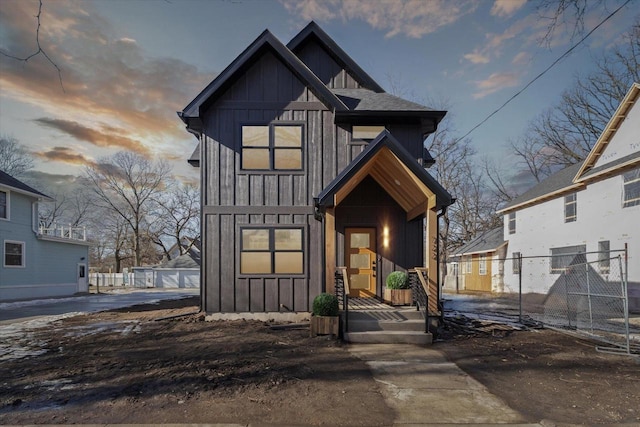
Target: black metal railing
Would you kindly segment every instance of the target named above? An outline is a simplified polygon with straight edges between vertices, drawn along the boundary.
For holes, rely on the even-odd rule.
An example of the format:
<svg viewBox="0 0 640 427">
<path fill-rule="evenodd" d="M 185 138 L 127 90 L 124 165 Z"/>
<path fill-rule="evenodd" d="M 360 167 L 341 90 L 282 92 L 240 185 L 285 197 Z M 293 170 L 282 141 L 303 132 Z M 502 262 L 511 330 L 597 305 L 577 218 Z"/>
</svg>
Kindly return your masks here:
<svg viewBox="0 0 640 427">
<path fill-rule="evenodd" d="M 409 270 L 409 282 L 412 293 L 412 301 L 418 311 L 422 311 L 425 322 L 425 333 L 429 333 L 429 298 L 428 291 L 422 270 L 414 270 Z"/>
<path fill-rule="evenodd" d="M 346 268 L 337 267 L 335 273 L 335 293 L 339 303 L 342 308 L 344 315 L 343 328 L 343 332 L 348 332 L 348 324 L 349 288 L 348 279 L 346 273 Z"/>
</svg>

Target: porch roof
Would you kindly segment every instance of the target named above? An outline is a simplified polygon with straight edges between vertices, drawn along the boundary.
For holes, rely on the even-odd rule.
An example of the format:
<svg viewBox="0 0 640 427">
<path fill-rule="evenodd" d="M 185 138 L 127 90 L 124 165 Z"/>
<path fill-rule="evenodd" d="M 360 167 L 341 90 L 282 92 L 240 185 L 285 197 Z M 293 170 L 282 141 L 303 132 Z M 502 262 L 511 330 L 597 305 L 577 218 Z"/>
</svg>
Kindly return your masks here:
<svg viewBox="0 0 640 427">
<path fill-rule="evenodd" d="M 423 214 L 429 209 L 446 207 L 453 203 L 451 195 L 413 158 L 391 134 L 388 130 L 384 130 L 369 144 L 365 150 L 318 195 L 318 203 L 322 206 L 334 206 L 340 204 L 363 179 L 370 175 L 407 213 L 407 220 L 411 220 Z"/>
</svg>

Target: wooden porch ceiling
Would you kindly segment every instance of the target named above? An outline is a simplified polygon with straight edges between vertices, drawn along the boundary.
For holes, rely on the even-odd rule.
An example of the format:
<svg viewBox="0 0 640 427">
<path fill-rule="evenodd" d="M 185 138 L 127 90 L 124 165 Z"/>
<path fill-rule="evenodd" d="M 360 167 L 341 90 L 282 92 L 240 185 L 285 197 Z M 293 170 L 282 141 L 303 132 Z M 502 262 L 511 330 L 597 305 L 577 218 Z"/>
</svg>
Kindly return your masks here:
<svg viewBox="0 0 640 427">
<path fill-rule="evenodd" d="M 364 178 L 370 175 L 407 213 L 407 222 L 423 214 L 429 209 L 435 207 L 436 201 L 435 194 L 387 147 L 382 147 L 379 151 L 344 184 L 334 195 L 334 205 L 340 204 L 357 186 Z"/>
</svg>

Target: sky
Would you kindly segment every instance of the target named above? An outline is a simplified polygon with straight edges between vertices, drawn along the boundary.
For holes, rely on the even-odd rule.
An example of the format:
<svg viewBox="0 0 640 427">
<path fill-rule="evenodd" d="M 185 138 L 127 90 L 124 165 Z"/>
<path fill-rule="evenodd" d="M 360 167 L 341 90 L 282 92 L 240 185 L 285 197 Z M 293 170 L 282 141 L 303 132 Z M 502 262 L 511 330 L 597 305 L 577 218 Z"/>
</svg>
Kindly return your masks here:
<svg viewBox="0 0 640 427">
<path fill-rule="evenodd" d="M 199 172 L 185 162 L 198 143 L 175 115 L 267 28 L 285 44 L 313 19 L 370 75 L 387 91 L 437 109 L 446 108 L 458 135 L 464 135 L 559 57 L 580 38 L 572 38 L 572 25 L 560 25 L 548 45 L 540 42 L 549 23 L 540 17 L 537 1 L 513 0 L 89 0 L 42 0 L 39 36 L 40 46 L 61 71 L 61 80 L 54 66 L 40 53 L 26 63 L 0 55 L 0 134 L 18 139 L 33 154 L 36 169 L 45 180 L 70 180 L 81 174 L 85 165 L 127 149 L 153 160 L 163 159 L 172 165 L 174 177 L 184 181 L 197 181 Z M 577 74 L 586 74 L 594 68 L 594 61 L 616 42 L 640 14 L 640 0 L 632 0 L 567 57 L 501 111 L 468 136 L 480 157 L 487 157 L 508 168 L 516 166 L 507 144 L 524 133 L 530 120 L 559 101 L 562 91 L 570 87 Z M 36 36 L 38 0 L 0 0 L 0 51 L 21 58 L 38 51 Z M 625 0 L 605 0 L 593 3 L 585 18 L 585 28 L 590 31 Z"/>
</svg>

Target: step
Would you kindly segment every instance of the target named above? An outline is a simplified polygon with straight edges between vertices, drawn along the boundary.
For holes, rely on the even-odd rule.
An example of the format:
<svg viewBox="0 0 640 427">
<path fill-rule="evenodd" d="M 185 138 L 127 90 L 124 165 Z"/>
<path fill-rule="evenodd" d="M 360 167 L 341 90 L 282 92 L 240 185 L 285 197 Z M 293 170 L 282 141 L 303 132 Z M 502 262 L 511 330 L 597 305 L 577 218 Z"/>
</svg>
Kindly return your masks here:
<svg viewBox="0 0 640 427">
<path fill-rule="evenodd" d="M 349 310 L 348 312 L 349 320 L 370 320 L 391 321 L 424 320 L 424 316 L 422 312 L 417 310 L 414 308 L 408 308 L 406 309 L 373 310 Z"/>
<path fill-rule="evenodd" d="M 404 344 L 427 345 L 432 344 L 433 337 L 431 333 L 417 332 L 412 331 L 408 332 L 400 331 L 370 331 L 368 332 L 349 332 L 344 334 L 344 341 L 351 343 L 385 344 Z"/>
<path fill-rule="evenodd" d="M 425 328 L 425 322 L 423 319 L 415 320 L 392 320 L 388 321 L 371 319 L 367 319 L 359 320 L 350 318 L 348 324 L 349 332 L 380 331 L 409 331 L 424 332 Z"/>
</svg>

